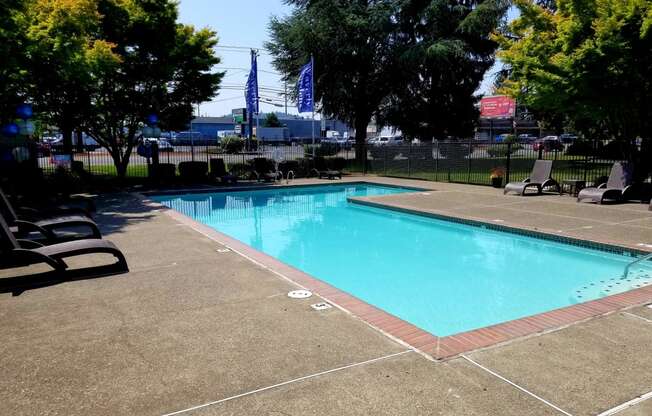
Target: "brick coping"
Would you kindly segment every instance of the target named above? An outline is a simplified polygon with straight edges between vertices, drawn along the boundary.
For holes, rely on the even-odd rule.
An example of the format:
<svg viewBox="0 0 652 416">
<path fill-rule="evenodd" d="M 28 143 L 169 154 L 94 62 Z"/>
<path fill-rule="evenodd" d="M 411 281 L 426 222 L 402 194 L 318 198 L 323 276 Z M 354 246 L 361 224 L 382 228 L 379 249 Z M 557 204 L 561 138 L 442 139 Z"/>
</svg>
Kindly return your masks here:
<svg viewBox="0 0 652 416">
<path fill-rule="evenodd" d="M 450 359 L 461 354 L 502 344 L 520 338 L 558 329 L 596 317 L 652 302 L 652 285 L 586 302 L 561 308 L 546 312 L 444 337 L 439 337 L 393 315 L 306 273 L 282 262 L 204 224 L 148 198 L 152 193 L 146 194 L 137 194 L 143 203 L 159 208 L 167 215 L 181 223 L 188 226 L 290 282 L 315 293 L 327 301 L 358 318 L 388 336 L 436 360 Z M 620 247 L 621 252 L 633 250 Z M 416 210 L 415 213 L 430 214 Z M 221 188 L 227 191 L 235 189 Z"/>
</svg>

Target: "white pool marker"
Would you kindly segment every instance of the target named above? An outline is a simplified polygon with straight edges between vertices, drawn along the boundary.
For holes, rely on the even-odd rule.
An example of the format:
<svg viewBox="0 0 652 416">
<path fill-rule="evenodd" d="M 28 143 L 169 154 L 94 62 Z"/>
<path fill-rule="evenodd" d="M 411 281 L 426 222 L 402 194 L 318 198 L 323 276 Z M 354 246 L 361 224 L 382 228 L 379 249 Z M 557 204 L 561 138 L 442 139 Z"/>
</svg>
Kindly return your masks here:
<svg viewBox="0 0 652 416">
<path fill-rule="evenodd" d="M 652 244 L 640 243 L 638 243 L 637 246 L 648 248 L 652 248 Z"/>
<path fill-rule="evenodd" d="M 330 309 L 333 307 L 328 303 L 326 302 L 319 302 L 321 303 L 317 303 L 310 305 L 314 310 L 319 311 Z"/>
<path fill-rule="evenodd" d="M 422 192 L 421 195 L 428 196 L 432 194 L 428 192 Z"/>
<path fill-rule="evenodd" d="M 222 253 L 226 253 L 231 251 L 231 250 L 227 248 L 222 248 L 224 249 L 217 249 L 217 252 Z"/>
<path fill-rule="evenodd" d="M 311 292 L 307 290 L 293 290 L 295 291 L 290 291 L 287 296 L 290 298 L 297 299 L 303 299 L 308 298 L 312 296 L 312 292 Z"/>
<path fill-rule="evenodd" d="M 500 219 L 494 219 L 491 221 L 499 223 L 504 222 L 504 220 Z"/>
</svg>

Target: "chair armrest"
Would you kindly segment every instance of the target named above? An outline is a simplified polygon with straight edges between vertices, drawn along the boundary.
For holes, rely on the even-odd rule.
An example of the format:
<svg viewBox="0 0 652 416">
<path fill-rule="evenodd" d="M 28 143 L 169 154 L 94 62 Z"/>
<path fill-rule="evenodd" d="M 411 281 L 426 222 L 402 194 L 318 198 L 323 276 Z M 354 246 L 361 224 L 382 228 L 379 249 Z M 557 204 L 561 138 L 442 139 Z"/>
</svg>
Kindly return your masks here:
<svg viewBox="0 0 652 416">
<path fill-rule="evenodd" d="M 530 182 L 530 178 L 527 178 L 523 180 L 522 183 L 528 183 Z"/>
<path fill-rule="evenodd" d="M 28 249 L 43 247 L 44 245 L 35 241 L 31 240 L 23 239 L 17 239 L 18 243 L 20 244 L 21 248 Z"/>
<path fill-rule="evenodd" d="M 607 186 L 606 182 L 601 184 L 596 187 L 599 189 L 606 188 Z"/>
<path fill-rule="evenodd" d="M 53 240 L 57 238 L 54 232 L 46 229 L 35 224 L 31 222 L 22 220 L 16 220 L 15 224 L 18 228 L 19 234 L 25 233 L 36 232 L 40 234 L 48 240 Z"/>
</svg>

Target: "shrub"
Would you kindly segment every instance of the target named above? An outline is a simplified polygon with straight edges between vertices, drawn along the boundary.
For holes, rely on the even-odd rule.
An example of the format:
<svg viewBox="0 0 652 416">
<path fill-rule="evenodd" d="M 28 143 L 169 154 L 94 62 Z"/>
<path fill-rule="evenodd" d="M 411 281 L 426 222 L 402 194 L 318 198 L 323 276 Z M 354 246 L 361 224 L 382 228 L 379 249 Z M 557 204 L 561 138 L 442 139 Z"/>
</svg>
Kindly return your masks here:
<svg viewBox="0 0 652 416">
<path fill-rule="evenodd" d="M 251 164 L 247 163 L 233 163 L 228 165 L 227 170 L 232 174 L 239 178 L 244 179 L 248 178 L 251 174 L 252 169 Z"/>
<path fill-rule="evenodd" d="M 245 141 L 241 138 L 236 136 L 228 136 L 223 138 L 220 142 L 221 147 L 223 152 L 229 154 L 239 153 L 243 150 L 245 145 Z"/>
<path fill-rule="evenodd" d="M 565 152 L 567 155 L 578 156 L 589 156 L 594 154 L 593 142 L 584 140 L 576 140 L 569 145 Z"/>
<path fill-rule="evenodd" d="M 289 171 L 293 171 L 294 175 L 297 176 L 300 168 L 300 165 L 298 160 L 285 160 L 287 161 L 283 161 L 278 164 L 278 170 L 282 172 L 286 178 Z"/>
<path fill-rule="evenodd" d="M 151 165 L 155 167 L 153 173 L 154 177 L 159 180 L 168 180 L 173 179 L 176 175 L 176 166 L 171 163 L 160 163 L 157 165 Z"/>
<path fill-rule="evenodd" d="M 315 157 L 321 157 L 334 156 L 338 153 L 340 149 L 338 144 L 330 143 L 322 143 L 314 146 L 314 153 Z M 304 146 L 304 154 L 307 156 L 312 156 L 313 152 L 313 145 L 309 144 Z"/>
<path fill-rule="evenodd" d="M 182 179 L 190 181 L 201 181 L 206 179 L 208 172 L 208 163 L 200 161 L 186 161 L 184 162 L 180 162 L 178 166 L 180 175 Z"/>
<path fill-rule="evenodd" d="M 448 159 L 463 159 L 468 156 L 473 152 L 473 145 L 468 142 L 440 142 L 437 147 L 440 155 Z"/>
<path fill-rule="evenodd" d="M 347 164 L 347 160 L 345 158 L 341 157 L 331 157 L 326 159 L 326 163 L 329 168 L 334 170 L 343 171 Z"/>
<path fill-rule="evenodd" d="M 505 157 L 509 154 L 512 154 L 517 151 L 523 149 L 523 146 L 519 144 L 512 144 L 510 148 L 507 144 L 495 144 L 497 145 L 492 145 L 487 148 L 487 154 L 491 157 Z"/>
</svg>

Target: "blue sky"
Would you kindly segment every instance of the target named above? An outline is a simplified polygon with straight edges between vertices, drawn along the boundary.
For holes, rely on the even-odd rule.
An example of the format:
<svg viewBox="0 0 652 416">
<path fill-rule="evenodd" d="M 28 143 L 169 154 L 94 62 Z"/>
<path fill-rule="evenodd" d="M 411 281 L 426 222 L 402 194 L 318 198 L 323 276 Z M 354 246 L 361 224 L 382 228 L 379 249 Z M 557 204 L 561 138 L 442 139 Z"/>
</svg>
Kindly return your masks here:
<svg viewBox="0 0 652 416">
<path fill-rule="evenodd" d="M 269 39 L 267 27 L 271 15 L 282 16 L 287 15 L 291 9 L 280 0 L 180 0 L 179 10 L 181 22 L 200 28 L 207 27 L 217 32 L 219 37 L 218 53 L 222 60 L 218 68 L 226 71 L 221 90 L 212 102 L 200 104 L 200 115 L 216 116 L 230 114 L 233 108 L 244 107 L 244 93 L 241 89 L 244 85 L 250 64 L 250 55 L 246 49 L 234 49 L 227 46 L 260 48 L 261 53 L 258 59 L 260 96 L 267 100 L 271 100 L 281 107 L 261 102 L 260 106 L 261 112 L 276 111 L 283 111 L 283 97 L 273 90 L 262 90 L 268 88 L 282 90 L 284 87 L 279 75 L 270 72 L 274 72 L 271 62 L 271 57 L 262 49 L 264 42 Z M 491 77 L 487 76 L 479 91 L 487 91 L 491 84 Z M 289 113 L 297 113 L 293 103 L 288 103 Z M 488 71 L 489 76 L 496 71 L 497 66 Z"/>
</svg>

